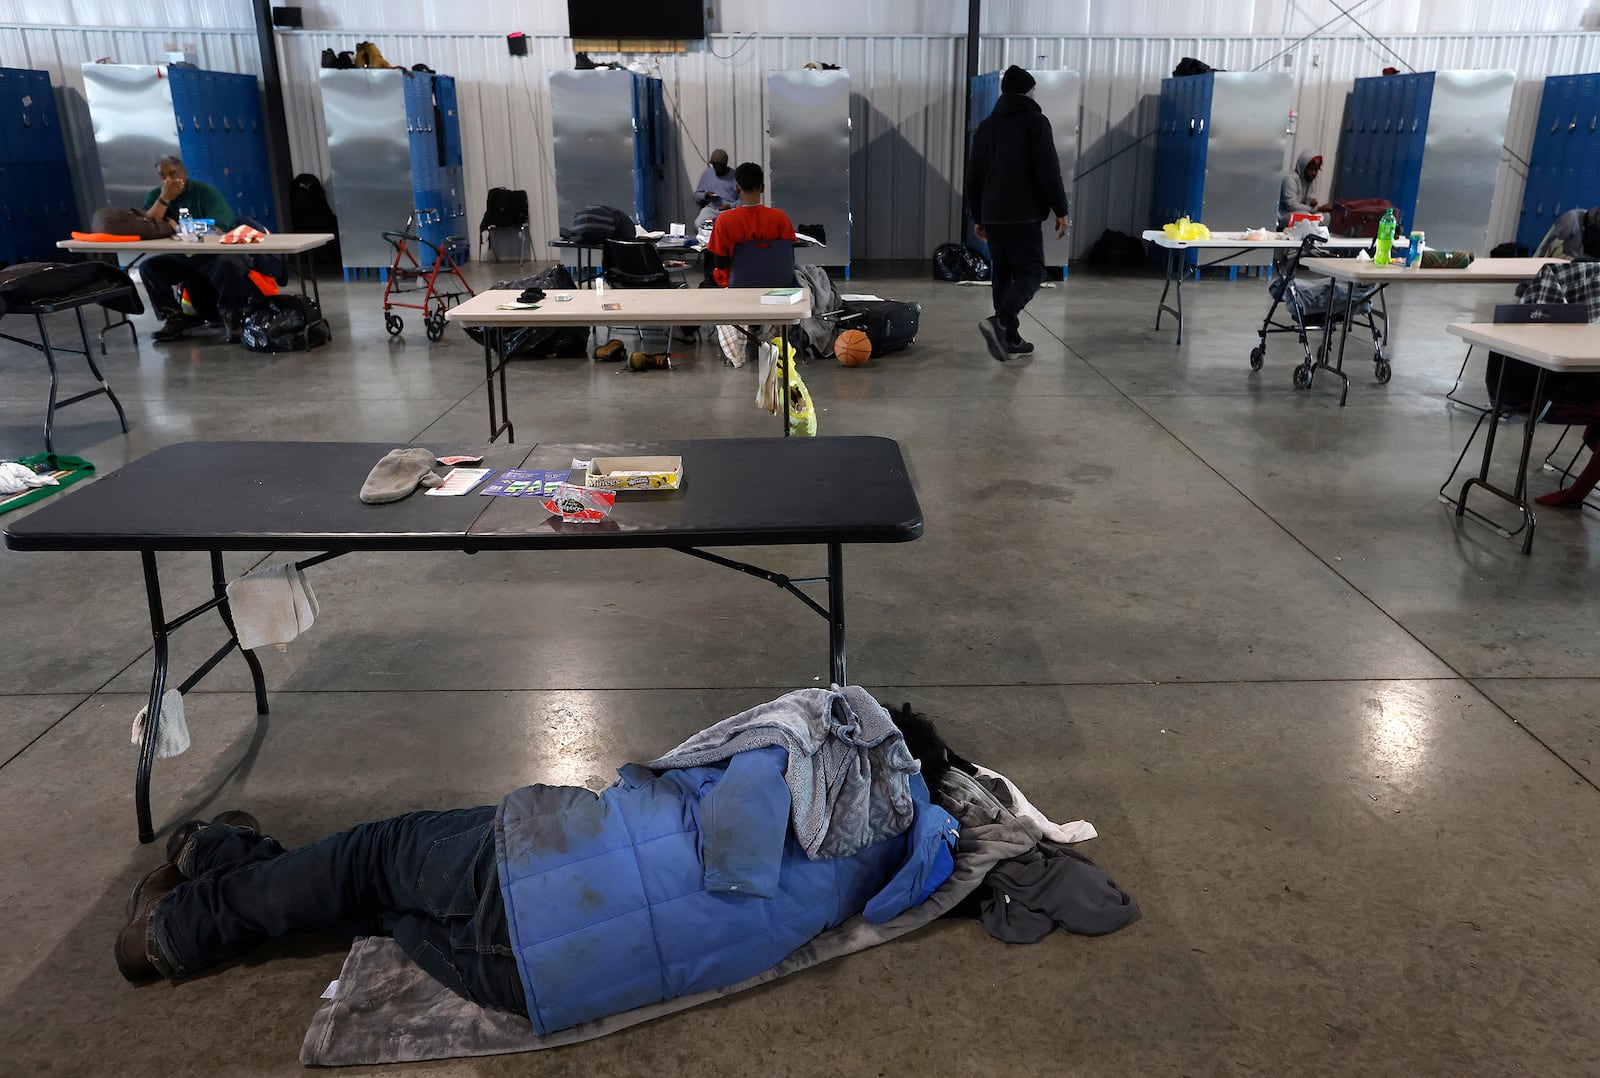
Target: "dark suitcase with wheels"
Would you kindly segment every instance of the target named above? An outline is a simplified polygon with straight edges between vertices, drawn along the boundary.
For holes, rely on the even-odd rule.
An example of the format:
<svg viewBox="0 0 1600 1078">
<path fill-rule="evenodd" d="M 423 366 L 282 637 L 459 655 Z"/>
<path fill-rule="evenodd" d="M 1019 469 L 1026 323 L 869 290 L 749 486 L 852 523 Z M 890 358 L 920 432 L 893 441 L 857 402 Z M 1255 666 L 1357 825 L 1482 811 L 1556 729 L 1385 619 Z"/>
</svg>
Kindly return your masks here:
<svg viewBox="0 0 1600 1078">
<path fill-rule="evenodd" d="M 843 302 L 838 327 L 840 331 L 855 329 L 865 332 L 872 344 L 872 356 L 876 357 L 905 349 L 912 344 L 918 331 L 920 320 L 920 304 L 884 300 Z"/>
</svg>

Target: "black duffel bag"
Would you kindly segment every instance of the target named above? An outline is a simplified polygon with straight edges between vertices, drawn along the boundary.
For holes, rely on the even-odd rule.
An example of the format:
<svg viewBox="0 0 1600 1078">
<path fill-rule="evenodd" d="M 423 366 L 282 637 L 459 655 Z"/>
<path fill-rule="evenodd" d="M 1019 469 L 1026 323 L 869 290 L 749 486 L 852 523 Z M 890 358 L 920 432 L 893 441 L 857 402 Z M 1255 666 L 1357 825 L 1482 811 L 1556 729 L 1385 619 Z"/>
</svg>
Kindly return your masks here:
<svg viewBox="0 0 1600 1078">
<path fill-rule="evenodd" d="M 305 297 L 295 294 L 281 293 L 273 296 L 254 299 L 245 307 L 241 339 L 245 348 L 253 352 L 272 353 L 308 350 L 327 343 L 331 334 L 318 306 Z"/>
</svg>

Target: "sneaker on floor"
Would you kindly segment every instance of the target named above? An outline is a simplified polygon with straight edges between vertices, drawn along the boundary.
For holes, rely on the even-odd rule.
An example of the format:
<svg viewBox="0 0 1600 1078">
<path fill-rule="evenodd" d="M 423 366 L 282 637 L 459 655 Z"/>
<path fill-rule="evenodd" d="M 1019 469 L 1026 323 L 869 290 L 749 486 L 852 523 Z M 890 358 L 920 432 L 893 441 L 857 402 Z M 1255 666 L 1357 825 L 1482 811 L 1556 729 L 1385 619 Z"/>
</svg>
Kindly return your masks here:
<svg viewBox="0 0 1600 1078">
<path fill-rule="evenodd" d="M 244 322 L 242 312 L 238 310 L 224 310 L 222 314 L 222 322 L 224 330 L 223 341 L 228 344 L 239 343 L 242 339 L 242 331 Z"/>
<path fill-rule="evenodd" d="M 1018 337 L 1007 341 L 1006 344 L 1006 349 L 1009 354 L 1016 355 L 1024 355 L 1031 354 L 1034 350 L 1034 345 Z"/>
<path fill-rule="evenodd" d="M 164 322 L 162 328 L 152 334 L 152 339 L 159 342 L 176 340 L 188 335 L 194 329 L 204 324 L 204 320 L 194 316 L 180 313 L 168 317 Z"/>
<path fill-rule="evenodd" d="M 997 319 L 992 316 L 980 321 L 979 330 L 991 356 L 998 361 L 1006 361 L 1009 357 L 1004 341 L 1004 336 Z"/>
</svg>

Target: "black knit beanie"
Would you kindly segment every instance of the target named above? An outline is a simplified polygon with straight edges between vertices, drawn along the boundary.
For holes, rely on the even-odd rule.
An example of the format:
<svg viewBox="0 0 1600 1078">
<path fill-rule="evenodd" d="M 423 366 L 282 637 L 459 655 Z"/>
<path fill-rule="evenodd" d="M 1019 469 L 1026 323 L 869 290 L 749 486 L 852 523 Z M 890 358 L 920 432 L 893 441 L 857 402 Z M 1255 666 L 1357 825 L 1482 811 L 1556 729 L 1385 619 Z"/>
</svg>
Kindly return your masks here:
<svg viewBox="0 0 1600 1078">
<path fill-rule="evenodd" d="M 1001 77 L 1001 93 L 1011 93 L 1024 94 L 1034 88 L 1036 81 L 1028 71 L 1013 64 L 1007 68 Z"/>
</svg>

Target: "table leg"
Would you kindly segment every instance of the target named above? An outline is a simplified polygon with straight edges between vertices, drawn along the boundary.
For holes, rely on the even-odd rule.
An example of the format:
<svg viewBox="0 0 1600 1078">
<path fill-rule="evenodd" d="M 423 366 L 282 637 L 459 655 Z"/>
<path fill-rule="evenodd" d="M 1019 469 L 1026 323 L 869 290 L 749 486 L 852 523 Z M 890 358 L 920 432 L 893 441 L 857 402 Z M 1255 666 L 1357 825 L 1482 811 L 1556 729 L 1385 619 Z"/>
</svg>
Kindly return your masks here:
<svg viewBox="0 0 1600 1078">
<path fill-rule="evenodd" d="M 780 326 L 780 336 L 779 357 L 782 363 L 782 394 L 779 414 L 784 437 L 790 436 L 789 408 L 790 394 L 790 358 L 787 351 L 787 326 Z"/>
<path fill-rule="evenodd" d="M 515 442 L 514 428 L 509 416 L 506 374 L 507 359 L 505 355 L 506 341 L 506 330 L 502 327 L 484 326 L 484 351 L 490 434 L 490 444 L 494 443 L 502 432 L 507 434 L 508 444 Z M 497 374 L 499 385 L 499 418 L 496 412 L 495 385 Z M 496 344 L 500 352 L 500 358 L 496 362 L 495 353 Z"/>
<path fill-rule="evenodd" d="M 1516 481 L 1510 493 L 1489 482 L 1488 477 L 1500 418 L 1506 363 L 1502 363 L 1488 413 L 1489 427 L 1479 474 L 1470 477 L 1463 483 L 1459 496 L 1453 500 L 1441 492 L 1441 498 L 1453 507 L 1458 518 L 1469 514 L 1509 538 L 1525 532 L 1521 553 L 1529 555 L 1536 526 L 1536 517 L 1526 499 L 1527 483 L 1527 467 L 1531 452 L 1534 428 L 1538 413 L 1531 408 L 1523 436 Z M 1524 519 L 1516 530 L 1507 530 L 1467 505 L 1468 494 L 1476 486 L 1516 506 Z M 1532 401 L 1535 406 L 1542 400 L 1547 371 L 1538 367 Z"/>
<path fill-rule="evenodd" d="M 830 647 L 830 671 L 832 682 L 842 687 L 847 683 L 844 604 L 844 589 L 842 559 L 842 544 L 831 542 L 828 546 L 828 608 Z"/>
<path fill-rule="evenodd" d="M 80 332 L 80 336 L 83 347 L 83 354 L 90 369 L 102 392 L 109 398 L 117 413 L 122 431 L 127 434 L 129 429 L 124 410 L 118 398 L 93 359 L 82 308 L 81 306 L 74 308 Z"/>
<path fill-rule="evenodd" d="M 146 550 L 141 553 L 154 645 L 152 678 L 146 718 L 140 744 L 135 785 L 135 805 L 139 842 L 148 844 L 154 840 L 149 791 L 159 727 L 161 699 L 164 694 L 168 662 L 168 639 L 155 552 Z"/>
<path fill-rule="evenodd" d="M 1183 271 L 1179 267 L 1179 263 L 1186 254 L 1186 250 L 1178 248 L 1166 248 L 1167 256 L 1164 286 L 1158 307 L 1155 329 L 1159 331 L 1162 313 L 1172 313 L 1177 321 L 1177 335 L 1176 344 L 1181 345 L 1183 324 L 1182 297 Z M 1174 292 L 1176 306 L 1169 306 L 1166 301 L 1170 290 Z"/>
<path fill-rule="evenodd" d="M 57 403 L 59 380 L 57 367 L 42 314 L 36 313 L 36 320 L 40 336 L 41 349 L 45 356 L 50 374 L 50 384 L 47 401 L 47 411 L 44 432 L 45 447 L 47 452 L 54 452 L 53 441 L 53 421 Z"/>
<path fill-rule="evenodd" d="M 228 631 L 231 643 L 239 648 L 251 675 L 258 715 L 264 715 L 269 713 L 263 669 L 253 649 L 244 649 L 240 643 L 227 596 L 227 581 L 225 575 L 221 550 L 211 550 L 210 561 L 214 597 L 217 601 L 219 614 Z"/>
</svg>

